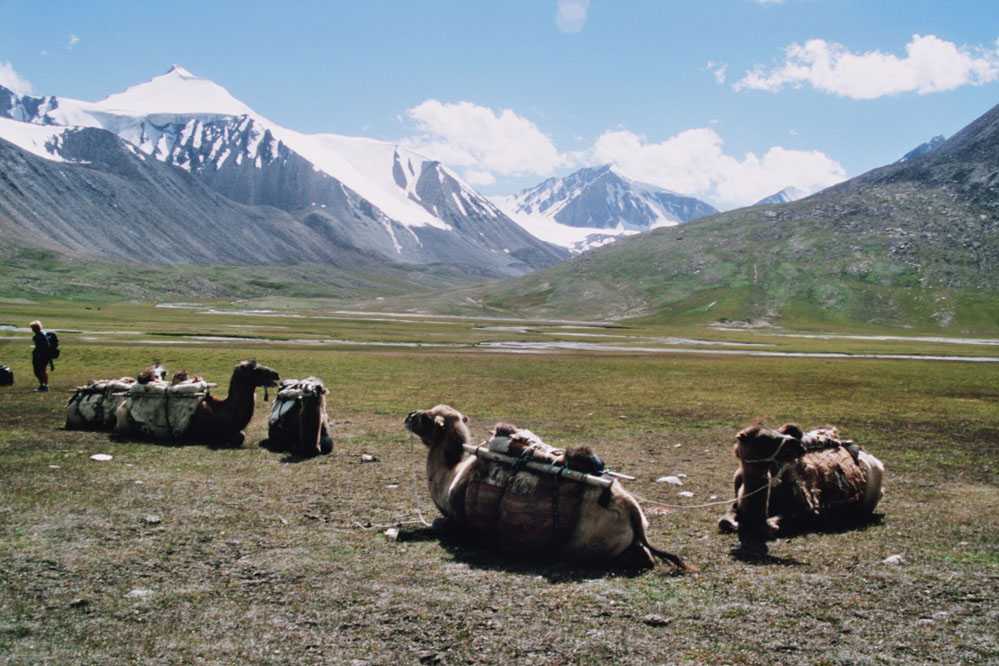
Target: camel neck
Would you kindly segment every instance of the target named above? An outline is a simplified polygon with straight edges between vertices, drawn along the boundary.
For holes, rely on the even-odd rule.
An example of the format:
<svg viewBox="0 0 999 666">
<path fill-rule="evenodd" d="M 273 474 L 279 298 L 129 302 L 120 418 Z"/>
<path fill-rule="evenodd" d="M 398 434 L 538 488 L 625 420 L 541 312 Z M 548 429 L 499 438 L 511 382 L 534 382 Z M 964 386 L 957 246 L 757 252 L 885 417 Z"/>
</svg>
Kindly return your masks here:
<svg viewBox="0 0 999 666">
<path fill-rule="evenodd" d="M 255 386 L 246 382 L 240 381 L 234 376 L 230 381 L 228 395 L 224 403 L 224 408 L 230 413 L 233 424 L 237 430 L 243 430 L 251 420 L 254 412 Z"/>
<path fill-rule="evenodd" d="M 427 464 L 427 473 L 430 492 L 436 506 L 445 516 L 454 517 L 454 511 L 451 507 L 449 493 L 451 484 L 462 457 L 465 440 L 461 435 L 453 434 L 449 439 L 432 447 L 428 453 Z"/>
</svg>

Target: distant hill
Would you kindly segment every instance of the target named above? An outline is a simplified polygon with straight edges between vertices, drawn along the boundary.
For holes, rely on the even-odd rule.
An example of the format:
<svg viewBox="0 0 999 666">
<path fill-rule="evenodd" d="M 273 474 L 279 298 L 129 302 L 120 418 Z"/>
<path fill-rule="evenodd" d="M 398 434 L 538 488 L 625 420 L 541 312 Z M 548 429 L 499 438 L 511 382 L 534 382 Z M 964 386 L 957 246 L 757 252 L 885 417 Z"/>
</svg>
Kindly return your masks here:
<svg viewBox="0 0 999 666">
<path fill-rule="evenodd" d="M 753 206 L 766 205 L 773 205 L 786 203 L 798 200 L 808 195 L 807 193 L 799 188 L 791 186 L 783 189 L 756 202 Z"/>
<path fill-rule="evenodd" d="M 540 238 L 576 253 L 604 245 L 619 238 L 664 226 L 672 226 L 717 213 L 714 207 L 698 199 L 628 178 L 612 165 L 579 169 L 568 176 L 548 179 L 536 186 L 509 197 L 493 197 L 494 202 L 527 231 Z"/>
<path fill-rule="evenodd" d="M 672 320 L 790 323 L 801 325 L 865 324 L 974 330 L 999 329 L 999 105 L 930 152 L 864 174 L 802 200 L 775 207 L 751 207 L 621 240 L 545 271 L 489 288 L 479 295 L 483 307 L 494 310 L 581 317 L 651 317 Z"/>
<path fill-rule="evenodd" d="M 914 158 L 929 154 L 944 144 L 946 140 L 943 135 L 938 135 L 921 144 L 901 157 L 897 162 L 905 162 Z"/>
</svg>

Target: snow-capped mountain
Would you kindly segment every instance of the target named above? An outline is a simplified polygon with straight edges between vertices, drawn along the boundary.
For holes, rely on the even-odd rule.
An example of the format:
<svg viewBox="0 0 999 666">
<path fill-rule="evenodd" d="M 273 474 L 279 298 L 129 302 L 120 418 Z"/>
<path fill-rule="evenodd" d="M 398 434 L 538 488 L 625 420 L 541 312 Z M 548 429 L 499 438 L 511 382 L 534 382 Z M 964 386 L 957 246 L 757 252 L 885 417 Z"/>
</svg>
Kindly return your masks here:
<svg viewBox="0 0 999 666">
<path fill-rule="evenodd" d="M 511 196 L 492 198 L 504 211 L 526 230 L 541 239 L 564 247 L 575 253 L 612 242 L 618 238 L 663 226 L 671 226 L 719 212 L 714 207 L 700 200 L 628 178 L 611 164 L 598 167 L 585 168 L 564 177 L 548 179 L 538 185 Z"/>
<path fill-rule="evenodd" d="M 404 263 L 458 263 L 476 267 L 484 274 L 516 274 L 556 263 L 564 257 L 564 252 L 531 236 L 443 165 L 396 144 L 376 140 L 327 134 L 304 134 L 281 126 L 261 116 L 216 84 L 175 65 L 165 74 L 94 103 L 58 97 L 19 96 L 0 86 L 0 117 L 9 118 L 0 127 L 0 137 L 46 160 L 65 161 L 60 137 L 81 127 L 111 131 L 141 158 L 150 157 L 183 170 L 213 190 L 238 203 L 253 206 L 271 206 L 292 214 L 329 242 Z"/>
<path fill-rule="evenodd" d="M 806 191 L 796 187 L 791 186 L 781 190 L 758 201 L 753 206 L 781 204 L 799 200 L 808 195 Z"/>
<path fill-rule="evenodd" d="M 946 138 L 942 135 L 933 136 L 929 141 L 924 142 L 901 157 L 896 163 L 903 163 L 913 159 L 933 152 L 946 142 Z"/>
</svg>

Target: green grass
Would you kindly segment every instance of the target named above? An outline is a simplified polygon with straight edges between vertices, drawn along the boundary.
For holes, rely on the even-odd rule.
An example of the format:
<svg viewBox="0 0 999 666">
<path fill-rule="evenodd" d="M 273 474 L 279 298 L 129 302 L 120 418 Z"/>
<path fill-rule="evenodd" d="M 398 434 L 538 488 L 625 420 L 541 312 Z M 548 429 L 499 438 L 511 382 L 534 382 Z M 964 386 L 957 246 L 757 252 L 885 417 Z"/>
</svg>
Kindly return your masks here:
<svg viewBox="0 0 999 666">
<path fill-rule="evenodd" d="M 531 326 L 527 335 L 484 331 L 473 321 L 415 324 L 337 319 L 221 316 L 143 306 L 2 303 L 0 322 L 22 325 L 36 314 L 52 326 L 89 331 L 136 329 L 160 336 L 96 336 L 66 333 L 51 394 L 31 394 L 27 335 L 0 331 L 0 360 L 16 367 L 18 386 L 0 390 L 0 653 L 10 663 L 242 663 L 409 663 L 439 659 L 445 663 L 989 663 L 999 658 L 994 598 L 999 576 L 999 366 L 955 363 L 573 353 L 523 357 L 461 350 L 346 349 L 253 343 L 248 339 L 188 346 L 165 344 L 196 332 L 291 339 L 334 336 L 363 341 L 419 340 L 469 344 L 485 339 L 556 339 L 557 327 Z M 771 545 L 781 562 L 752 566 L 729 558 L 733 538 L 715 533 L 718 510 L 665 511 L 647 503 L 653 541 L 700 566 L 701 575 L 673 579 L 662 569 L 634 577 L 505 561 L 476 545 L 445 539 L 407 524 L 400 543 L 386 541 L 379 527 L 435 514 L 425 487 L 424 449 L 400 427 L 406 412 L 448 401 L 470 416 L 476 437 L 501 419 L 529 427 L 554 445 L 592 444 L 612 467 L 640 477 L 627 486 L 646 499 L 676 504 L 730 493 L 733 433 L 752 419 L 836 424 L 887 464 L 883 519 L 863 530 L 802 536 Z M 252 355 L 288 377 L 319 374 L 330 388 L 336 447 L 334 455 L 294 464 L 256 445 L 267 434 L 262 402 L 240 450 L 110 441 L 105 434 L 62 431 L 66 390 L 93 377 L 133 374 L 153 357 L 224 383 L 234 363 Z M 647 323 L 595 333 L 634 335 L 690 335 L 772 342 L 786 349 L 988 354 L 988 349 L 917 343 L 801 340 L 708 331 L 692 323 L 671 328 Z M 657 475 L 686 472 L 690 501 L 654 482 Z M 880 564 L 896 552 L 907 559 L 902 567 Z M 664 628 L 643 622 L 653 613 L 669 620 Z M 115 456 L 108 464 L 88 459 L 99 451 Z M 153 591 L 147 599 L 126 596 L 138 587 Z M 374 453 L 381 462 L 362 464 L 361 453 Z"/>
</svg>

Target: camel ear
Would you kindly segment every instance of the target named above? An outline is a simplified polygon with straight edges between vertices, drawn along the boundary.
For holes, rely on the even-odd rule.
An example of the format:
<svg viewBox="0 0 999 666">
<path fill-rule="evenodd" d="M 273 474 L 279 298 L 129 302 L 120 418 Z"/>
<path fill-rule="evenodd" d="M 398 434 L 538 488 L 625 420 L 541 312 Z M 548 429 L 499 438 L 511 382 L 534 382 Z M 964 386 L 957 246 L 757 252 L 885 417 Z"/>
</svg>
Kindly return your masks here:
<svg viewBox="0 0 999 666">
<path fill-rule="evenodd" d="M 435 424 L 439 427 L 443 428 L 445 425 L 445 419 L 442 415 L 437 415 L 434 419 Z"/>
</svg>

